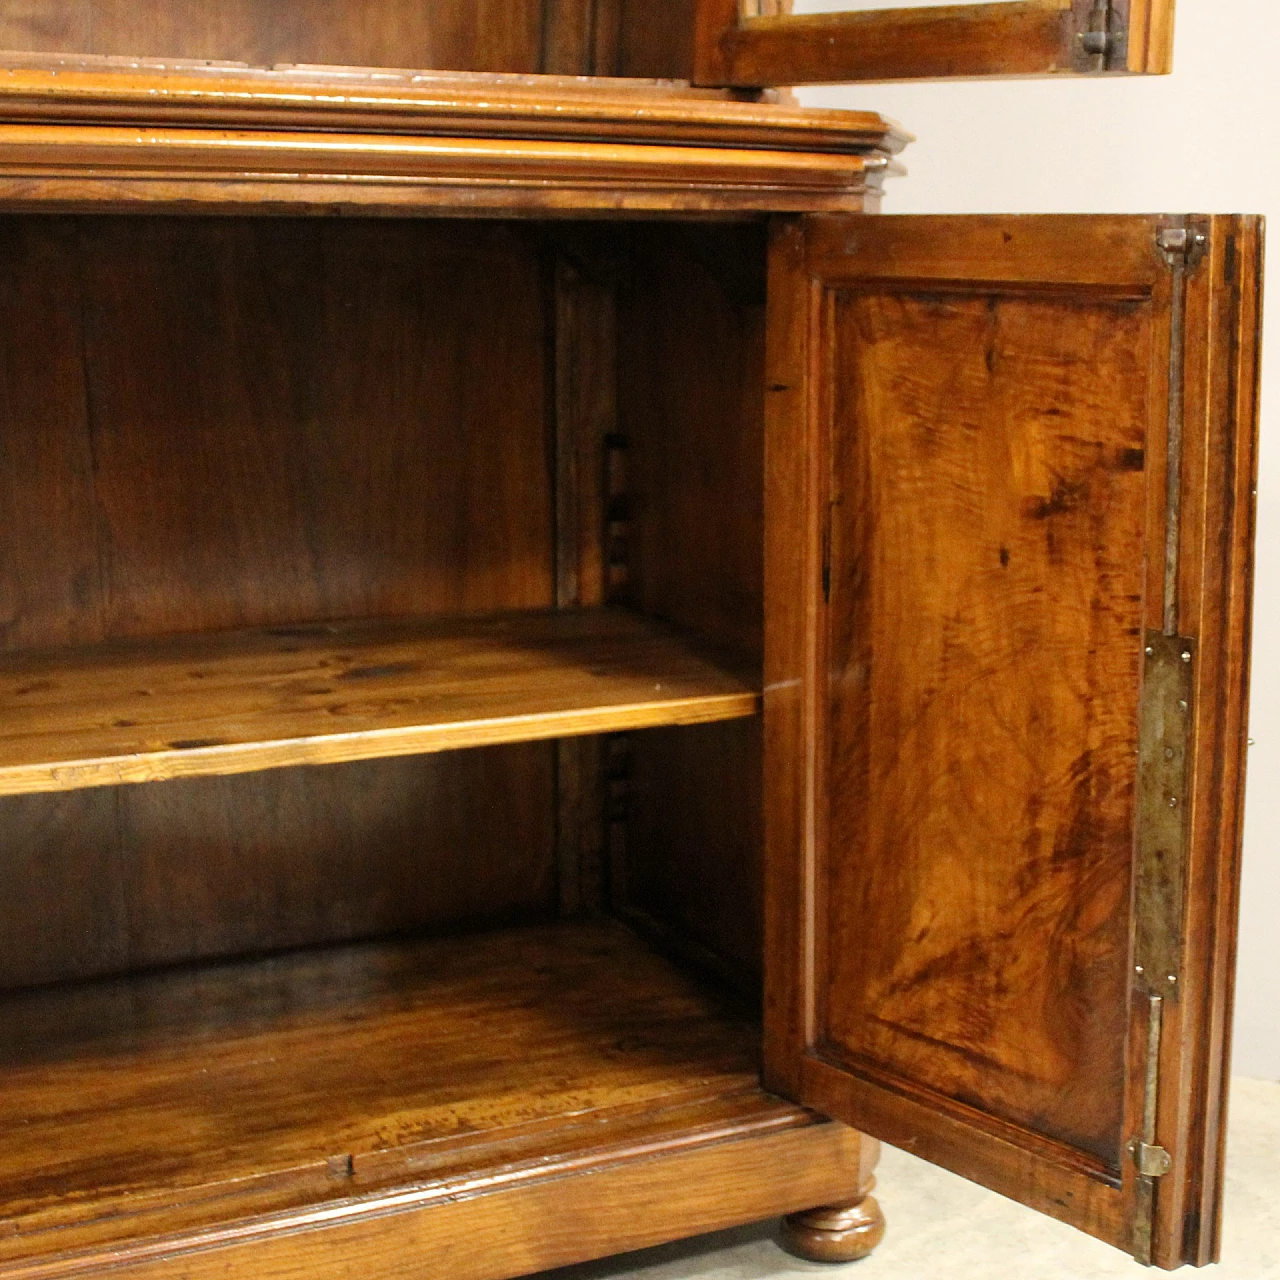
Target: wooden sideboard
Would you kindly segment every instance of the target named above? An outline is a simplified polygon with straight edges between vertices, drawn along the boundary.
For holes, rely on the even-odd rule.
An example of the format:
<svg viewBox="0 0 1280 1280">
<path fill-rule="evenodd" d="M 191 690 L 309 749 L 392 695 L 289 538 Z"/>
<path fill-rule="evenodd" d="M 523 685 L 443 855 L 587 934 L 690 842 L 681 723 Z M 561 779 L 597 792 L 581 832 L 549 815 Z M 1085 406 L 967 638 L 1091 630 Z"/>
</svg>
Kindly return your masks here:
<svg viewBox="0 0 1280 1280">
<path fill-rule="evenodd" d="M 802 17 L 775 3 L 591 0 L 43 1 L 0 9 L 0 367 L 0 1280 L 426 1277 L 496 1280 L 778 1215 L 801 1255 L 843 1261 L 873 1250 L 885 1226 L 871 1193 L 879 1138 L 894 1142 L 1166 1268 L 1216 1257 L 1242 801 L 1255 476 L 1261 220 L 1247 217 L 873 217 L 910 135 L 874 113 L 801 109 L 778 83 L 916 75 L 1149 73 L 1168 70 L 1172 4 L 1058 0 Z"/>
</svg>

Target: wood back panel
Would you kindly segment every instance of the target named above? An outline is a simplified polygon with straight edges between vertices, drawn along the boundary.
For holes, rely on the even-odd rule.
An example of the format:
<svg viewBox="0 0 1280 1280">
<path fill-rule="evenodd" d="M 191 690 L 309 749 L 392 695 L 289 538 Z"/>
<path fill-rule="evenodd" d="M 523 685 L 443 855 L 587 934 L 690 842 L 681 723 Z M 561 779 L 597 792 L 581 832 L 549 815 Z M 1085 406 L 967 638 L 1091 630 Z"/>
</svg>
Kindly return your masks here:
<svg viewBox="0 0 1280 1280">
<path fill-rule="evenodd" d="M 541 265 L 528 237 L 498 226 L 214 220 L 13 218 L 1 221 L 0 408 L 5 414 L 0 503 L 6 529 L 21 531 L 0 550 L 0 643 L 5 649 L 338 617 L 540 606 L 551 603 L 551 479 L 543 466 L 546 427 Z"/>
<path fill-rule="evenodd" d="M 543 248 L 536 227 L 386 222 L 12 218 L 0 221 L 0 602 L 0 647 L 8 651 L 170 633 L 332 618 L 544 606 L 554 602 L 554 561 L 547 377 L 550 339 Z M 554 747 L 541 745 L 413 760 L 7 801 L 0 805 L 0 987 L 204 957 L 543 913 L 554 901 Z"/>
<path fill-rule="evenodd" d="M 165 965 L 406 932 L 452 930 L 548 917 L 554 910 L 554 749 L 543 743 L 431 756 L 0 800 L 0 989 L 119 973 Z"/>
<path fill-rule="evenodd" d="M 240 61 L 255 65 L 299 63 L 533 73 L 542 70 L 543 0 L 316 0 L 70 0 L 27 0 L 5 6 L 0 18 L 0 48 L 35 52 Z"/>
<path fill-rule="evenodd" d="M 691 80 L 694 73 L 694 37 L 696 0 L 613 0 L 620 8 L 617 75 Z M 608 0 L 596 0 L 603 5 Z"/>
</svg>

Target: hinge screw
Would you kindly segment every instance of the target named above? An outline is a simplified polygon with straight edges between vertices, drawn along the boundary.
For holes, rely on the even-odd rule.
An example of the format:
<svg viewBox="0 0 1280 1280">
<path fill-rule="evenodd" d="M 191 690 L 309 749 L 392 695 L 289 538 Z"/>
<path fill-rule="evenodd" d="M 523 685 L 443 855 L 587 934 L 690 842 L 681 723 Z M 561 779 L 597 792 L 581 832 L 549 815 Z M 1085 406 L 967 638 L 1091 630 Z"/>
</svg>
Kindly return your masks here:
<svg viewBox="0 0 1280 1280">
<path fill-rule="evenodd" d="M 1177 808 L 1179 802 L 1177 797 L 1171 796 L 1168 801 L 1168 806 L 1172 809 Z"/>
</svg>

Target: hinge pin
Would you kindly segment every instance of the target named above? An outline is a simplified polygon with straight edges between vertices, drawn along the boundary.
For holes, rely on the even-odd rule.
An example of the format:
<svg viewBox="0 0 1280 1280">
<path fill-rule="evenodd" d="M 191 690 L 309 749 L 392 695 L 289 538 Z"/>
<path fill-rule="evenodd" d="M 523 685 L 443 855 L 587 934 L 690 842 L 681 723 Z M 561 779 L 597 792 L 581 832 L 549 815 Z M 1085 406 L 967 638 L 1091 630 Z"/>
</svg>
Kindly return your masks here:
<svg viewBox="0 0 1280 1280">
<path fill-rule="evenodd" d="M 1089 15 L 1088 28 L 1080 32 L 1078 38 L 1085 56 L 1103 59 L 1111 52 L 1114 41 L 1110 30 L 1111 16 L 1111 7 L 1108 0 L 1096 0 Z M 1096 69 L 1105 71 L 1105 65 Z"/>
</svg>

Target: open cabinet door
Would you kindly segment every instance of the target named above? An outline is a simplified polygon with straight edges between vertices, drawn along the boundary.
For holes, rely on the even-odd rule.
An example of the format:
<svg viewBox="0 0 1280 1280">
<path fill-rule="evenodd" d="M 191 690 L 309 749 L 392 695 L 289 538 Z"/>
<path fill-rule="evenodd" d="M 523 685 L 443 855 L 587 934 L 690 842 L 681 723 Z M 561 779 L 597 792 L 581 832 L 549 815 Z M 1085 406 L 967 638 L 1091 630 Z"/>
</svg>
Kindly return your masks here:
<svg viewBox="0 0 1280 1280">
<path fill-rule="evenodd" d="M 1244 761 L 1254 493 L 1261 225 L 1257 219 L 1110 217 L 851 217 L 780 221 L 771 250 L 766 488 L 766 1081 L 777 1091 L 1164 1266 L 1213 1261 L 1217 1251 Z"/>
<path fill-rule="evenodd" d="M 1114 73 L 1163 74 L 1171 71 L 1175 0 L 1023 0 L 894 8 L 853 6 L 851 11 L 793 15 L 790 0 L 696 0 L 696 81 L 701 84 L 756 86 L 921 79 Z"/>
</svg>

